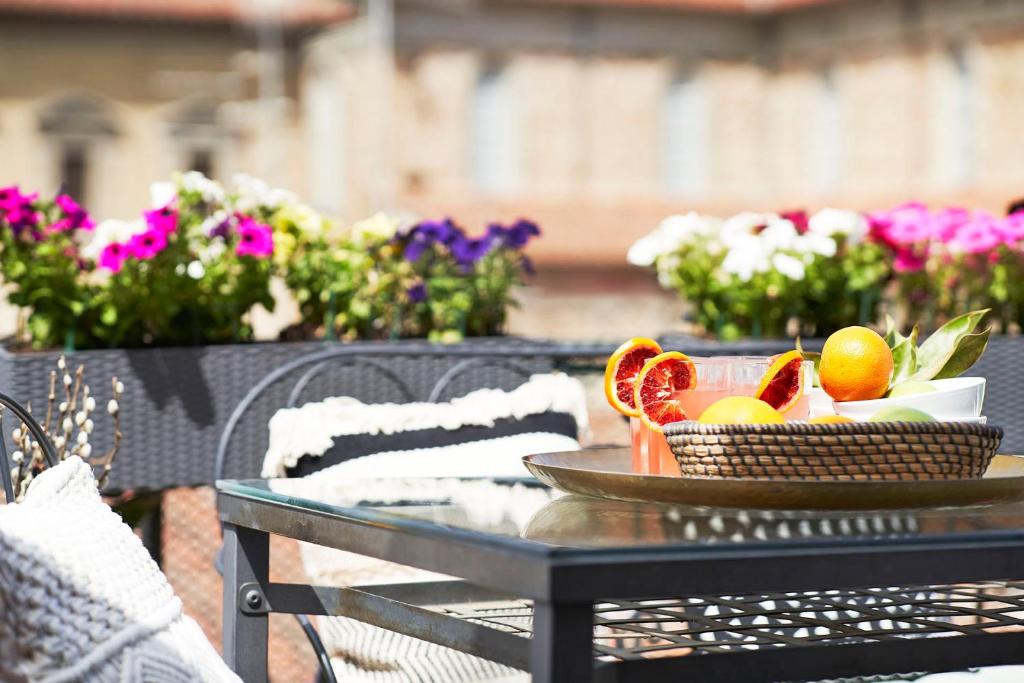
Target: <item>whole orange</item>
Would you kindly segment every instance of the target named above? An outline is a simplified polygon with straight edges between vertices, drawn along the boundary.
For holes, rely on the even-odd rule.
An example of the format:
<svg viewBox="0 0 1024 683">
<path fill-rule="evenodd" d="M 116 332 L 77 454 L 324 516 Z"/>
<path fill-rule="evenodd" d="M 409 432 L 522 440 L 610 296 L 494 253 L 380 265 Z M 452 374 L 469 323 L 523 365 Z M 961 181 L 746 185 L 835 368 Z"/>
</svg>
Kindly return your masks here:
<svg viewBox="0 0 1024 683">
<path fill-rule="evenodd" d="M 871 329 L 859 326 L 851 326 L 833 333 L 826 341 L 822 350 L 819 373 L 822 388 L 836 401 L 871 400 L 881 398 L 887 391 L 893 370 L 893 357 L 890 349 L 883 338 Z"/>
</svg>

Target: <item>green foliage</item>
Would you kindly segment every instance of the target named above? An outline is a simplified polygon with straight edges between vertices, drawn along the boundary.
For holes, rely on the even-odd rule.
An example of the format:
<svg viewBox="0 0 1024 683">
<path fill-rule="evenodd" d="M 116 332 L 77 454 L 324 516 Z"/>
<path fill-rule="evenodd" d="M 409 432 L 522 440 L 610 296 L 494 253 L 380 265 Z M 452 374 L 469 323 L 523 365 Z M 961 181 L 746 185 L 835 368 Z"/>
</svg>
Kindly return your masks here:
<svg viewBox="0 0 1024 683">
<path fill-rule="evenodd" d="M 887 330 L 884 338 L 893 351 L 895 369 L 892 386 L 905 382 L 924 382 L 934 379 L 958 377 L 972 367 L 985 351 L 991 331 L 991 327 L 979 332 L 975 331 L 982 319 L 990 312 L 987 308 L 968 312 L 954 318 L 930 335 L 918 346 L 918 326 L 914 327 L 909 336 L 901 335 L 891 317 L 887 317 Z"/>
</svg>

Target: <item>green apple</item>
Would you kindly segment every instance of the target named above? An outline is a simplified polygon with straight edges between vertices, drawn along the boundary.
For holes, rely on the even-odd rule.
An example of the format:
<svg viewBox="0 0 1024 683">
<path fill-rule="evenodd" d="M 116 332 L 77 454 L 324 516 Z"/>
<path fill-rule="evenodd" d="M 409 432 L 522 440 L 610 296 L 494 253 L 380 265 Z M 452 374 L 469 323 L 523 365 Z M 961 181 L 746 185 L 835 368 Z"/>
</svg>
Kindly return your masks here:
<svg viewBox="0 0 1024 683">
<path fill-rule="evenodd" d="M 936 422 L 935 418 L 923 411 L 913 408 L 902 406 L 891 406 L 879 410 L 868 419 L 869 422 Z"/>
<path fill-rule="evenodd" d="M 929 393 L 937 392 L 938 390 L 933 383 L 926 381 L 907 381 L 894 386 L 887 395 L 891 398 L 901 397 Z"/>
</svg>

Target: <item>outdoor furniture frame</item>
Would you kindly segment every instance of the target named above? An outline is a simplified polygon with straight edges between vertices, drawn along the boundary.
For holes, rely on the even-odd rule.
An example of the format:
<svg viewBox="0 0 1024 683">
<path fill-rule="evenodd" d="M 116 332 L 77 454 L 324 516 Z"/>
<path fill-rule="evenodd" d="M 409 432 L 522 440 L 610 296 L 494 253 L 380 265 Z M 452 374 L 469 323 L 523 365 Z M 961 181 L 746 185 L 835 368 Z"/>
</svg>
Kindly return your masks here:
<svg viewBox="0 0 1024 683">
<path fill-rule="evenodd" d="M 935 671 L 1024 662 L 1024 583 L 991 580 L 1019 577 L 1024 563 L 1024 503 L 974 511 L 979 519 L 996 519 L 996 526 L 962 524 L 971 514 L 958 510 L 916 512 L 930 518 L 931 532 L 880 538 L 870 533 L 851 537 L 708 545 L 665 542 L 627 547 L 576 547 L 487 533 L 377 507 L 336 507 L 328 501 L 305 500 L 270 490 L 266 482 L 220 482 L 217 502 L 225 533 L 224 656 L 246 682 L 266 681 L 267 616 L 270 612 L 342 615 L 532 672 L 534 683 L 704 680 L 795 681 L 859 675 Z M 269 533 L 457 577 L 463 581 L 350 588 L 319 587 L 269 582 Z M 866 629 L 840 613 L 833 618 L 803 615 L 812 603 L 827 610 L 864 611 L 871 619 L 888 618 L 902 625 L 892 629 Z M 778 618 L 780 614 L 808 628 L 807 635 L 774 635 L 762 624 L 729 625 L 735 617 Z M 648 657 L 657 648 L 642 645 L 656 623 L 686 623 L 686 629 L 658 631 L 667 655 L 686 646 L 688 656 Z M 530 624 L 504 623 L 473 605 L 504 600 Z M 758 648 L 724 647 L 714 636 L 727 631 L 761 635 Z M 910 606 L 911 613 L 897 617 L 877 607 L 860 607 L 856 596 L 871 596 L 875 604 Z M 708 605 L 727 606 L 731 612 L 715 619 Z M 620 633 L 611 647 L 601 631 L 610 627 Z M 790 607 L 766 607 L 766 600 L 790 601 Z M 679 612 L 699 603 L 697 612 Z M 844 604 L 837 595 L 853 595 Z"/>
</svg>

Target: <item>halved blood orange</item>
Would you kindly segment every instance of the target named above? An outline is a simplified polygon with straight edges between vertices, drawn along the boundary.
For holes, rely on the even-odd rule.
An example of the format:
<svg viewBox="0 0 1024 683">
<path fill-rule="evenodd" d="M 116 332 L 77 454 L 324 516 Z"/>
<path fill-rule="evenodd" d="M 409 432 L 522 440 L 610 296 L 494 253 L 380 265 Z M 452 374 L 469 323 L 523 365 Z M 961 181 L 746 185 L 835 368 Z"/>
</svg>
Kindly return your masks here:
<svg viewBox="0 0 1024 683">
<path fill-rule="evenodd" d="M 763 377 L 755 397 L 766 402 L 782 414 L 794 406 L 804 393 L 804 379 L 802 370 L 803 356 L 799 351 L 794 350 L 776 356 L 768 370 Z"/>
<path fill-rule="evenodd" d="M 693 362 L 682 352 L 666 352 L 653 357 L 645 363 L 637 378 L 635 388 L 635 402 L 641 419 L 648 428 L 661 433 L 663 425 L 688 419 L 677 394 L 678 391 L 696 388 L 696 369 Z"/>
<path fill-rule="evenodd" d="M 610 405 L 619 412 L 630 417 L 637 417 L 638 414 L 634 400 L 634 387 L 637 376 L 644 365 L 648 360 L 661 353 L 661 346 L 653 339 L 637 337 L 626 341 L 610 356 L 606 367 L 604 383 L 606 397 Z"/>
</svg>

